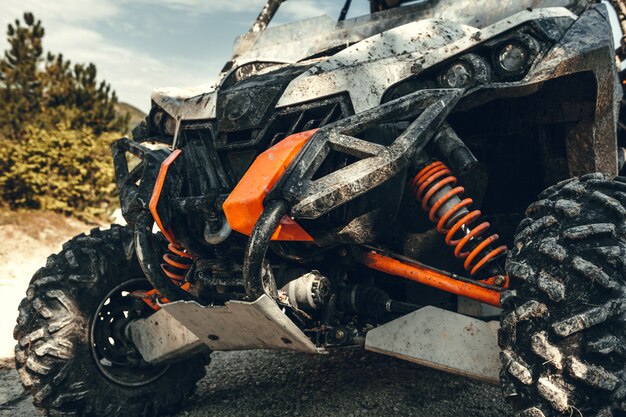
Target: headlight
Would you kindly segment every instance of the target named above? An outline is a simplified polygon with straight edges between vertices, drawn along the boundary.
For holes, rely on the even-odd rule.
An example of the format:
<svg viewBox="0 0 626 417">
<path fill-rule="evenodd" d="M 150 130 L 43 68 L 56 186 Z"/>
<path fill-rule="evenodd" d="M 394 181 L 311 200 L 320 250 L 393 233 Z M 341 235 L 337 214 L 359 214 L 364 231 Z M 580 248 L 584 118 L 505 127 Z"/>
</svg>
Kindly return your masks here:
<svg viewBox="0 0 626 417">
<path fill-rule="evenodd" d="M 411 70 L 412 75 L 389 87 L 381 99 L 382 104 L 419 90 L 439 88 L 461 88 L 468 89 L 496 82 L 503 83 L 523 80 L 541 53 L 548 48 L 550 44 L 535 37 L 533 28 L 525 27 L 490 40 L 477 44 L 471 52 L 451 58 L 430 68 L 422 69 L 422 63 L 415 63 Z"/>
<path fill-rule="evenodd" d="M 509 43 L 500 48 L 497 59 L 497 63 L 500 70 L 510 74 L 518 74 L 524 71 L 529 62 L 530 54 L 525 46 L 516 42 Z"/>
<path fill-rule="evenodd" d="M 175 134 L 176 126 L 176 120 L 159 107 L 154 104 L 147 118 L 149 129 L 151 134 L 156 135 L 172 136 Z"/>
<path fill-rule="evenodd" d="M 174 136 L 176 131 L 176 124 L 177 126 L 176 120 L 172 117 L 168 115 L 166 115 L 166 117 L 164 125 L 164 129 L 163 129 L 166 134 L 170 136 Z"/>
<path fill-rule="evenodd" d="M 489 67 L 485 60 L 474 53 L 470 53 L 459 58 L 440 72 L 437 78 L 439 86 L 443 88 L 464 88 L 472 86 L 479 83 L 485 83 L 491 78 Z"/>
<path fill-rule="evenodd" d="M 529 68 L 533 61 L 539 53 L 541 48 L 538 42 L 530 35 L 523 33 L 519 33 L 514 37 L 509 39 L 496 48 L 494 58 L 496 70 L 504 77 L 510 77 L 523 75 Z"/>
<path fill-rule="evenodd" d="M 473 72 L 467 63 L 459 61 L 454 63 L 440 74 L 439 79 L 440 84 L 442 87 L 453 88 L 464 88 L 469 86 L 473 80 Z"/>
</svg>

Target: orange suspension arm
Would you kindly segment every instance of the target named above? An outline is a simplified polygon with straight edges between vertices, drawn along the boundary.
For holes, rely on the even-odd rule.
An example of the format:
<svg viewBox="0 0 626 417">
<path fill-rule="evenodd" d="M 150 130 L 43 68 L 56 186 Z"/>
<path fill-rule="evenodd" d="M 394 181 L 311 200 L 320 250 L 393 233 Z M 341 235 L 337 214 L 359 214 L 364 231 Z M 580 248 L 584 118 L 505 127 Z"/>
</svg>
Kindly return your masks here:
<svg viewBox="0 0 626 417">
<path fill-rule="evenodd" d="M 495 288 L 491 289 L 486 286 L 470 282 L 458 280 L 441 272 L 429 268 L 418 263 L 406 263 L 387 256 L 382 255 L 372 251 L 367 252 L 362 252 L 358 259 L 362 263 L 368 267 L 388 274 L 398 276 L 429 286 L 454 294 L 462 296 L 495 306 L 500 307 L 500 297 L 501 291 Z"/>
</svg>

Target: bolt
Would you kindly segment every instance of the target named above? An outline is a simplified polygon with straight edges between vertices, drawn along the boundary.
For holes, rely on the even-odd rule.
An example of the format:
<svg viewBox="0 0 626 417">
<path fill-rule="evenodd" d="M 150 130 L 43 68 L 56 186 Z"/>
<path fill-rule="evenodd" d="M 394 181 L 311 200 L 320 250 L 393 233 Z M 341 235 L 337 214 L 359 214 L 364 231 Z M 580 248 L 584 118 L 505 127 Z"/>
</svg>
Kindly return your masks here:
<svg viewBox="0 0 626 417">
<path fill-rule="evenodd" d="M 502 286 L 506 283 L 506 279 L 505 277 L 501 275 L 496 275 L 498 276 L 494 277 L 494 284 L 497 286 Z"/>
<path fill-rule="evenodd" d="M 344 257 L 347 255 L 347 249 L 343 247 L 341 248 L 340 248 L 338 252 L 339 256 Z"/>
<path fill-rule="evenodd" d="M 338 328 L 335 332 L 335 339 L 338 340 L 343 340 L 345 337 L 345 332 L 343 330 L 339 329 Z"/>
</svg>

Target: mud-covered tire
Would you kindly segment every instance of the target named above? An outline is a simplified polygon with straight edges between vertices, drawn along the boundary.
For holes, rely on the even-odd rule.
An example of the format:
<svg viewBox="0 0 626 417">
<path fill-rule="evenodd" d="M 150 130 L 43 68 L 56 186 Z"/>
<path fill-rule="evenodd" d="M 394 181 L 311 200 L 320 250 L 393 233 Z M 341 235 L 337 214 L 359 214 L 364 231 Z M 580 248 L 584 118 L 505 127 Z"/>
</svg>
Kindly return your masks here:
<svg viewBox="0 0 626 417">
<path fill-rule="evenodd" d="M 609 179 L 601 174 L 590 174 L 577 179 L 570 179 L 549 188 L 540 195 L 540 200 L 528 207 L 527 218 L 519 225 L 506 267 L 512 283 L 511 291 L 503 293 L 503 311 L 499 336 L 502 365 L 501 380 L 503 393 L 512 405 L 517 417 L 565 417 L 576 416 L 595 417 L 626 416 L 626 390 L 624 370 L 626 350 L 625 296 L 626 224 L 626 178 Z"/>
<path fill-rule="evenodd" d="M 109 417 L 162 415 L 176 410 L 194 392 L 196 382 L 205 375 L 206 357 L 194 357 L 163 368 L 149 382 L 130 386 L 117 383 L 103 373 L 96 363 L 91 345 L 91 325 L 97 310 L 108 293 L 131 279 L 144 277 L 136 259 L 130 231 L 125 227 L 115 226 L 106 231 L 92 230 L 89 235 L 80 235 L 65 243 L 61 252 L 48 258 L 46 266 L 38 271 L 31 280 L 26 297 L 21 303 L 14 336 L 17 341 L 15 352 L 17 369 L 23 384 L 33 395 L 35 406 L 48 416 L 105 416 Z"/>
</svg>

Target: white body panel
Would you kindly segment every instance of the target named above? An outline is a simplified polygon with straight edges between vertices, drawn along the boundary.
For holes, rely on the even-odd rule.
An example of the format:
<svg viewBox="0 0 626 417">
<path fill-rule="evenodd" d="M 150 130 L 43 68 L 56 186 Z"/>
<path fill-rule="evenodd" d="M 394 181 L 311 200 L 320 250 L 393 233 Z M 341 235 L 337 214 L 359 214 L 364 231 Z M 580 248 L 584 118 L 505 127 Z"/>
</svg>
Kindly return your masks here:
<svg viewBox="0 0 626 417">
<path fill-rule="evenodd" d="M 211 119 L 215 118 L 216 102 L 216 82 L 192 88 L 163 88 L 154 90 L 150 98 L 171 116 L 178 120 L 194 120 Z"/>
<path fill-rule="evenodd" d="M 480 43 L 495 37 L 526 22 L 543 17 L 568 17 L 575 19 L 575 15 L 565 8 L 548 8 L 529 11 L 524 11 L 483 29 L 479 29 L 446 21 L 433 19 L 411 23 L 390 30 L 365 40 L 342 51 L 322 63 L 315 66 L 291 82 L 276 106 L 284 107 L 348 91 L 356 114 L 379 105 L 383 94 L 392 85 L 410 76 L 423 71 L 453 56 L 468 50 Z"/>
<path fill-rule="evenodd" d="M 511 16 L 507 13 L 527 7 L 558 5 L 568 5 L 573 2 L 564 0 L 524 1 L 513 6 L 504 6 L 491 13 L 480 11 L 469 16 L 468 10 L 477 11 L 479 1 L 468 2 L 442 2 L 436 13 L 406 7 L 408 13 L 426 18 L 397 26 L 384 32 L 369 36 L 377 27 L 376 15 L 357 18 L 337 23 L 327 16 L 269 29 L 264 32 L 244 35 L 238 41 L 231 71 L 214 84 L 187 89 L 169 88 L 154 90 L 152 100 L 174 118 L 180 120 L 202 120 L 215 118 L 217 91 L 220 85 L 237 68 L 253 62 L 272 62 L 283 65 L 301 62 L 320 52 L 339 45 L 352 45 L 332 56 L 315 60 L 322 61 L 291 82 L 276 107 L 288 106 L 344 92 L 349 93 L 357 113 L 377 106 L 386 89 L 402 79 L 433 66 L 476 45 L 529 21 L 546 17 L 566 17 L 576 19 L 575 15 L 563 6 L 524 10 Z M 425 19 L 434 14 L 438 15 L 436 19 Z M 504 18 L 494 23 L 494 18 Z"/>
</svg>

